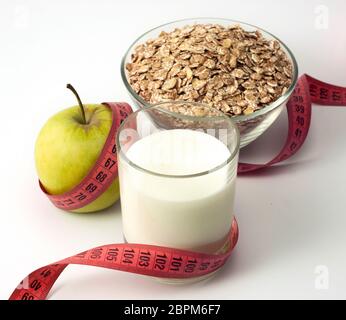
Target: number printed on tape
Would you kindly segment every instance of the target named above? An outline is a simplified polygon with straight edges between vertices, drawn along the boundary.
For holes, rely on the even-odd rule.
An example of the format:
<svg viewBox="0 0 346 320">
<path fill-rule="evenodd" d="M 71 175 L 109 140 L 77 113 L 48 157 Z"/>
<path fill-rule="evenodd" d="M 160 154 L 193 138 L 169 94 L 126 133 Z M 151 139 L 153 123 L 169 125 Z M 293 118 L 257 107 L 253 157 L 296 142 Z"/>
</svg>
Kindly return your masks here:
<svg viewBox="0 0 346 320">
<path fill-rule="evenodd" d="M 173 278 L 187 278 L 205 275 L 216 270 L 222 266 L 229 257 L 238 240 L 238 224 L 233 220 L 229 236 L 229 247 L 225 253 L 212 255 L 156 246 L 141 244 L 115 244 L 102 246 L 89 250 L 36 270 L 27 276 L 14 291 L 11 296 L 10 300 L 30 300 L 45 299 L 51 288 L 62 271 L 70 264 L 81 264 L 108 268 L 156 277 Z M 288 136 L 284 146 L 277 156 L 267 163 L 263 164 L 239 163 L 238 173 L 251 172 L 268 167 L 292 156 L 303 144 L 309 130 L 311 115 L 311 102 L 325 105 L 346 106 L 346 88 L 335 86 L 322 82 L 307 75 L 302 75 L 299 80 L 295 89 L 287 104 L 289 126 Z M 111 131 L 98 161 L 90 173 L 77 187 L 67 194 L 55 196 L 47 194 L 51 201 L 59 208 L 71 210 L 91 201 L 113 180 L 117 173 L 115 134 L 115 130 L 131 111 L 130 107 L 124 103 L 108 104 L 111 108 L 114 116 Z M 172 314 L 193 313 L 201 311 L 202 314 L 211 311 L 198 307 L 185 306 L 176 310 L 172 308 Z M 30 284 L 25 287 L 23 283 Z"/>
</svg>

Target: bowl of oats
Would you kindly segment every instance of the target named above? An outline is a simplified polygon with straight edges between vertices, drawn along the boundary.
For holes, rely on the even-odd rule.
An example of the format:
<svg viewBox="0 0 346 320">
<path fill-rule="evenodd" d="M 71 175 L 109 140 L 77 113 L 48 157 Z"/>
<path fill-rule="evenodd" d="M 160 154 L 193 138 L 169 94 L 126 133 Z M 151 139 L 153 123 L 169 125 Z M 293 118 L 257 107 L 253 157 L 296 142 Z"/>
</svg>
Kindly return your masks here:
<svg viewBox="0 0 346 320">
<path fill-rule="evenodd" d="M 228 19 L 210 18 L 197 18 L 171 22 L 148 31 L 134 41 L 123 57 L 121 64 L 121 76 L 131 98 L 137 106 L 141 108 L 168 101 L 178 101 L 183 103 L 177 104 L 165 104 L 171 113 L 181 113 L 191 116 L 194 111 L 182 102 L 194 102 L 218 109 L 235 121 L 240 131 L 240 146 L 244 147 L 262 134 L 277 118 L 286 104 L 297 82 L 298 68 L 293 54 L 283 42 L 269 32 L 252 25 Z"/>
</svg>

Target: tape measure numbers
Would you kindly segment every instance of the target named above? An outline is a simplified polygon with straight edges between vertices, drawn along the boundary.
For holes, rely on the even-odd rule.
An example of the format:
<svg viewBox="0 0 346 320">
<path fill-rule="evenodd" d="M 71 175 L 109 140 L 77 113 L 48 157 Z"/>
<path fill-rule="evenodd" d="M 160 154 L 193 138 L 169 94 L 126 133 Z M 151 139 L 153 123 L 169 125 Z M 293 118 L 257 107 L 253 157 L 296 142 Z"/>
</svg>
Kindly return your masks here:
<svg viewBox="0 0 346 320">
<path fill-rule="evenodd" d="M 65 259 L 53 264 L 38 269 L 25 278 L 12 294 L 10 300 L 24 300 L 45 299 L 51 288 L 63 270 L 70 264 L 79 264 L 96 266 L 164 278 L 187 278 L 205 275 L 218 269 L 227 261 L 238 240 L 238 225 L 234 219 L 229 236 L 230 246 L 225 254 L 211 255 L 170 248 L 140 244 L 112 244 L 95 248 Z M 324 83 L 305 74 L 299 78 L 296 87 L 287 104 L 288 120 L 289 124 L 287 139 L 281 151 L 270 161 L 264 164 L 239 163 L 238 173 L 247 173 L 268 167 L 289 158 L 298 151 L 305 141 L 310 127 L 312 102 L 322 105 L 331 106 L 346 106 L 346 88 Z M 115 140 L 115 134 L 120 124 L 132 111 L 130 106 L 125 103 L 105 103 L 111 108 L 113 115 L 113 123 L 107 140 L 98 160 L 95 165 L 81 183 L 70 191 L 62 195 L 50 195 L 42 188 L 54 205 L 65 210 L 72 210 L 82 207 L 96 199 L 112 182 L 117 176 L 117 164 Z"/>
<path fill-rule="evenodd" d="M 156 277 L 173 278 L 189 278 L 202 276 L 213 272 L 219 268 L 226 262 L 237 242 L 238 238 L 238 226 L 236 220 L 233 220 L 232 226 L 229 235 L 229 248 L 225 253 L 213 255 L 157 246 L 137 244 L 112 244 L 94 248 L 38 269 L 27 276 L 12 293 L 10 300 L 40 300 L 46 298 L 51 288 L 63 270 L 70 264 L 80 264 L 101 267 Z"/>
<path fill-rule="evenodd" d="M 98 197 L 107 189 L 118 175 L 118 169 L 116 143 L 116 134 L 119 127 L 122 122 L 132 111 L 131 107 L 126 103 L 102 103 L 111 109 L 112 113 L 112 124 L 104 146 L 97 161 L 94 166 L 83 180 L 71 190 L 63 194 L 56 195 L 52 195 L 47 192 L 41 182 L 39 183 L 42 190 L 48 197 L 53 204 L 57 207 L 64 210 L 73 210 L 81 208 L 95 200 Z"/>
</svg>

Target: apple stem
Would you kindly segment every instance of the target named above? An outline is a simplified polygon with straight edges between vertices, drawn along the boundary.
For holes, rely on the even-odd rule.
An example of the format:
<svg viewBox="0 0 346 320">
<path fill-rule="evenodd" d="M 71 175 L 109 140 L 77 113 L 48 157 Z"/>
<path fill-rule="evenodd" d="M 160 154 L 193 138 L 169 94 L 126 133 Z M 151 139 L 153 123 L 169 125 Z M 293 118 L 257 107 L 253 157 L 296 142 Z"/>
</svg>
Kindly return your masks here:
<svg viewBox="0 0 346 320">
<path fill-rule="evenodd" d="M 83 124 L 87 124 L 85 113 L 85 110 L 81 100 L 77 92 L 74 87 L 70 84 L 67 84 L 66 87 L 72 91 L 76 97 L 81 111 L 82 115 Z"/>
</svg>

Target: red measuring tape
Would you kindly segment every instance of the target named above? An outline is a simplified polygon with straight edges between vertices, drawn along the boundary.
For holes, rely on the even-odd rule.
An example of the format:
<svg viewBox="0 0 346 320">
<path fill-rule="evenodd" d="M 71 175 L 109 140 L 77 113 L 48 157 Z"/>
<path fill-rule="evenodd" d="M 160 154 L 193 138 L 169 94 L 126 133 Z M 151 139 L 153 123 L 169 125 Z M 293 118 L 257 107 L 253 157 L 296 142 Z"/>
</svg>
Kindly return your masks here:
<svg viewBox="0 0 346 320">
<path fill-rule="evenodd" d="M 26 277 L 14 291 L 9 300 L 38 300 L 45 299 L 51 288 L 62 271 L 70 264 L 78 264 L 95 266 L 135 273 L 145 275 L 168 278 L 187 278 L 206 275 L 220 268 L 226 261 L 237 242 L 238 238 L 238 227 L 235 219 L 233 221 L 229 237 L 229 249 L 223 254 L 213 255 L 157 246 L 137 244 L 112 244 L 94 248 L 76 255 L 38 269 Z"/>
<path fill-rule="evenodd" d="M 104 146 L 97 161 L 94 166 L 85 178 L 76 186 L 71 190 L 63 194 L 56 195 L 52 195 L 47 192 L 41 182 L 39 183 L 42 190 L 56 207 L 65 210 L 74 210 L 85 206 L 93 201 L 103 193 L 110 185 L 118 175 L 118 169 L 116 151 L 116 132 L 122 122 L 132 111 L 131 107 L 126 103 L 102 103 L 111 109 L 112 113 L 112 124 Z"/>
<path fill-rule="evenodd" d="M 229 236 L 229 247 L 226 253 L 211 255 L 164 247 L 140 244 L 112 244 L 95 248 L 38 269 L 24 279 L 11 295 L 10 300 L 24 300 L 45 299 L 51 288 L 63 270 L 70 264 L 79 264 L 96 266 L 163 278 L 186 278 L 202 276 L 210 273 L 221 267 L 229 257 L 238 240 L 238 225 L 234 219 Z M 281 151 L 270 161 L 264 164 L 239 163 L 238 173 L 247 173 L 266 168 L 272 165 L 287 159 L 296 153 L 303 144 L 307 136 L 310 127 L 312 102 L 322 105 L 337 106 L 346 106 L 346 88 L 325 83 L 305 74 L 300 77 L 294 90 L 287 104 L 288 119 L 289 123 L 287 139 Z M 112 109 L 113 122 L 104 147 L 96 164 L 82 182 L 72 190 L 62 195 L 49 195 L 41 184 L 42 189 L 56 206 L 65 210 L 71 210 L 83 207 L 97 198 L 112 182 L 117 176 L 117 164 L 115 140 L 116 132 L 120 124 L 132 111 L 130 106 L 125 103 L 104 103 Z M 97 188 L 91 188 L 90 183 Z"/>
<path fill-rule="evenodd" d="M 307 136 L 310 127 L 312 107 L 312 102 L 320 105 L 335 106 L 346 106 L 346 88 L 329 84 L 318 80 L 306 74 L 304 74 L 299 78 L 296 86 L 287 104 L 288 121 L 289 125 L 287 138 L 285 143 L 279 154 L 270 161 L 264 164 L 259 164 L 239 163 L 238 169 L 238 173 L 243 173 L 252 172 L 256 170 L 263 169 L 285 160 L 289 158 L 297 152 L 303 144 Z"/>
</svg>

